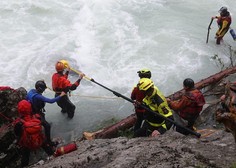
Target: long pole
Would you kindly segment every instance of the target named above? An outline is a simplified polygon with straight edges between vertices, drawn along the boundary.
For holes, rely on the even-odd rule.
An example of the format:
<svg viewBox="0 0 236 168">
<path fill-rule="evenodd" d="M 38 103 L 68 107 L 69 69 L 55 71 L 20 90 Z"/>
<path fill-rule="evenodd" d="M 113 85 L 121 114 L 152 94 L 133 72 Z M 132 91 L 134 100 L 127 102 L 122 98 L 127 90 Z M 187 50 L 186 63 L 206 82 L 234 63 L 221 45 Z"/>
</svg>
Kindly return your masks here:
<svg viewBox="0 0 236 168">
<path fill-rule="evenodd" d="M 210 23 L 208 27 L 208 31 L 207 36 L 206 43 L 208 43 L 209 35 L 211 27 L 211 25 L 214 19 L 212 17 Z"/>
<path fill-rule="evenodd" d="M 171 119 L 167 118 L 160 114 L 153 111 L 147 107 L 141 104 L 140 103 L 140 107 L 141 107 L 146 110 L 163 119 L 170 122 L 175 125 L 179 127 L 180 127 L 185 130 L 189 133 L 196 136 L 196 137 L 200 138 L 201 134 L 194 131 L 190 129 L 179 124 Z M 135 101 L 115 91 L 97 82 L 93 79 L 85 76 L 85 78 L 98 85 L 102 87 L 111 92 L 118 97 L 120 97 L 134 104 L 135 102 Z M 71 68 L 71 70 L 79 74 L 81 74 L 81 72 L 77 71 L 75 71 L 75 70 Z"/>
</svg>

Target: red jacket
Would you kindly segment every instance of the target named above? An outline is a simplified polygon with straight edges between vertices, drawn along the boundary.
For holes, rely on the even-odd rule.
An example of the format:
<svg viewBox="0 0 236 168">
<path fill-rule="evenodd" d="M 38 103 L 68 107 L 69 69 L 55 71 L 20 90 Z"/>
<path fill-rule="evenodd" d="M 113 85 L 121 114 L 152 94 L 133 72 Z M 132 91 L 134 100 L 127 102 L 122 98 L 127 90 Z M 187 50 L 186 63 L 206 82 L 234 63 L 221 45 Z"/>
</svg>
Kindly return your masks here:
<svg viewBox="0 0 236 168">
<path fill-rule="evenodd" d="M 186 91 L 185 93 L 179 101 L 170 101 L 169 104 L 171 108 L 179 113 L 180 117 L 184 118 L 182 119 L 187 119 L 198 116 L 202 109 L 204 104 L 205 104 L 205 100 L 203 95 L 200 90 L 195 89 L 194 90 Z"/>
<path fill-rule="evenodd" d="M 63 92 L 61 91 L 68 92 L 70 90 L 74 90 L 78 87 L 76 86 L 79 86 L 79 82 L 77 80 L 74 84 L 70 84 L 72 83 L 68 80 L 68 74 L 56 73 L 54 73 L 52 77 L 52 87 L 54 91 L 59 92 Z"/>
<path fill-rule="evenodd" d="M 139 90 L 137 86 L 135 87 L 134 88 L 131 94 L 131 98 L 132 100 L 136 100 L 136 101 L 141 103 L 145 96 L 144 92 Z M 143 108 L 139 107 L 136 106 L 135 109 L 136 112 L 145 112 L 145 110 Z"/>
</svg>

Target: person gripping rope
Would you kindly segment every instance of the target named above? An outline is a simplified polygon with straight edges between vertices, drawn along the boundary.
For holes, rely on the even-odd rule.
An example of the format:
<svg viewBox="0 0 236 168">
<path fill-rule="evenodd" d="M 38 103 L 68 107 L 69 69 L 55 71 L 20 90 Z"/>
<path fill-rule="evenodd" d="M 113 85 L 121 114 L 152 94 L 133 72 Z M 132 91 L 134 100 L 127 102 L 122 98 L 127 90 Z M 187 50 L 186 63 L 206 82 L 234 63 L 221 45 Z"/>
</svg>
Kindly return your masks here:
<svg viewBox="0 0 236 168">
<path fill-rule="evenodd" d="M 60 100 L 65 94 L 65 92 L 61 92 L 61 94 L 56 97 L 51 99 L 43 96 L 42 94 L 45 90 L 47 88 L 46 83 L 42 80 L 40 80 L 35 83 L 35 89 L 31 89 L 28 93 L 27 96 L 27 100 L 31 101 L 33 114 L 39 114 L 43 126 L 44 126 L 46 138 L 49 144 L 56 147 L 57 143 L 52 141 L 51 138 L 51 128 L 50 124 L 46 121 L 45 114 L 45 110 L 44 108 L 46 103 L 54 103 Z"/>
<path fill-rule="evenodd" d="M 144 119 L 144 114 L 145 110 L 139 106 L 135 106 L 135 112 L 137 119 L 134 126 L 134 131 L 135 131 L 140 128 Z M 137 84 L 133 89 L 131 95 L 131 99 L 136 101 L 137 102 L 141 103 L 143 99 L 145 96 L 144 92 L 140 90 L 139 89 Z M 143 69 L 137 72 L 140 79 L 145 78 L 151 78 L 151 71 L 147 69 Z"/>
<path fill-rule="evenodd" d="M 52 79 L 52 85 L 53 89 L 55 92 L 55 96 L 57 96 L 61 94 L 61 92 L 63 92 L 67 93 L 73 90 L 76 90 L 79 85 L 81 80 L 82 80 L 85 75 L 83 74 L 81 74 L 78 80 L 73 84 L 68 80 L 69 70 L 70 72 L 70 67 L 68 66 L 66 67 L 63 62 L 58 61 L 55 65 L 55 68 L 57 72 L 53 74 Z M 61 111 L 62 113 L 66 113 L 68 114 L 68 118 L 72 119 L 74 116 L 76 106 L 75 108 L 75 106 L 70 100 L 67 94 L 58 101 L 57 102 L 58 106 L 61 107 Z M 65 70 L 65 74 L 64 72 Z"/>
<path fill-rule="evenodd" d="M 138 85 L 139 90 L 143 91 L 145 96 L 145 97 L 142 102 L 142 104 L 148 108 L 153 111 L 153 113 L 147 110 L 146 109 L 144 114 L 145 118 L 144 122 L 141 128 L 135 131 L 134 136 L 137 137 L 152 136 L 156 136 L 162 134 L 163 134 L 173 126 L 172 122 L 167 121 L 161 117 L 154 114 L 156 113 L 172 120 L 174 120 L 172 112 L 167 103 L 166 99 L 156 86 L 154 86 L 154 84 L 152 80 L 147 78 L 141 78 Z"/>
<path fill-rule="evenodd" d="M 217 23 L 219 28 L 218 29 L 216 33 L 216 37 L 215 35 L 216 40 L 216 44 L 218 44 L 219 45 L 224 36 L 228 31 L 230 27 L 231 23 L 231 17 L 230 13 L 227 8 L 228 7 L 221 7 L 219 11 L 220 15 L 221 16 L 213 16 L 212 19 L 217 19 Z"/>
</svg>

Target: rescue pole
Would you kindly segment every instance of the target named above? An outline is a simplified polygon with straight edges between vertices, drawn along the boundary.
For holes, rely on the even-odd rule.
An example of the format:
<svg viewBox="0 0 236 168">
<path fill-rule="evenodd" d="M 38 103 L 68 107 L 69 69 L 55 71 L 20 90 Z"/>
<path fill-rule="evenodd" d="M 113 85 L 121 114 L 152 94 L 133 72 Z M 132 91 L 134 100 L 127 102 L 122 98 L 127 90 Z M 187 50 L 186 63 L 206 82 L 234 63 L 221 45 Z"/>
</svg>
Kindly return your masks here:
<svg viewBox="0 0 236 168">
<path fill-rule="evenodd" d="M 170 122 L 175 125 L 182 128 L 189 133 L 196 136 L 196 137 L 200 138 L 201 134 L 194 131 L 190 129 L 179 124 L 171 119 L 167 118 L 160 114 L 155 112 L 147 107 L 141 104 L 138 105 L 147 111 L 150 112 L 159 117 L 165 120 Z M 93 79 L 91 79 L 92 82 L 106 89 L 111 92 L 118 97 L 120 97 L 132 103 L 133 104 L 137 103 L 133 100 L 117 92 L 112 90 L 105 86 L 97 82 Z"/>
<path fill-rule="evenodd" d="M 207 36 L 206 43 L 208 43 L 209 35 L 211 27 L 211 25 L 214 19 L 212 17 L 210 23 L 208 27 L 208 31 Z"/>
<path fill-rule="evenodd" d="M 171 119 L 165 117 L 160 114 L 155 112 L 147 107 L 141 104 L 139 104 L 139 106 L 146 110 L 163 119 L 170 122 L 175 125 L 183 129 L 189 133 L 196 136 L 196 137 L 200 138 L 201 134 L 194 131 L 190 129 L 179 124 Z M 93 79 L 86 76 L 83 77 L 90 81 L 102 87 L 111 92 L 118 97 L 120 97 L 126 100 L 127 101 L 132 102 L 130 103 L 135 104 L 137 103 L 133 100 L 113 90 L 97 82 Z M 69 65 L 68 61 L 64 60 L 61 60 L 59 61 L 63 63 L 65 67 L 69 68 L 76 73 L 80 75 L 83 73 L 78 71 L 77 71 L 69 66 Z"/>
</svg>

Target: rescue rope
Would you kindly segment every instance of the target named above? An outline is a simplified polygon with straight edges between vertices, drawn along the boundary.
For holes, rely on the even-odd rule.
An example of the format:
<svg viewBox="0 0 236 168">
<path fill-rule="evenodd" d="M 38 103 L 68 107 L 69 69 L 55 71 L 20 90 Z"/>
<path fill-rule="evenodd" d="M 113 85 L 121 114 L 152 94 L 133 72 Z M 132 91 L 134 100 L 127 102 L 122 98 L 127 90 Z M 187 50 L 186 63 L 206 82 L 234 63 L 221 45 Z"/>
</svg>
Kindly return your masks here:
<svg viewBox="0 0 236 168">
<path fill-rule="evenodd" d="M 207 137 L 216 132 L 218 130 L 208 129 L 203 129 L 201 130 L 197 130 L 198 133 L 201 133 L 201 138 Z M 205 132 L 206 132 L 206 133 L 205 134 Z"/>
<path fill-rule="evenodd" d="M 88 96 L 77 94 L 70 94 L 70 96 L 76 96 L 88 98 L 91 98 L 100 99 L 98 98 L 103 99 L 122 99 L 118 97 L 109 97 L 95 96 Z M 46 88 L 55 93 L 57 92 L 54 91 L 49 87 Z"/>
<path fill-rule="evenodd" d="M 10 118 L 9 118 L 2 114 L 2 112 L 0 112 L 0 115 L 7 120 L 12 122 L 13 120 Z"/>
<path fill-rule="evenodd" d="M 0 116 L 9 121 L 9 122 L 11 122 L 6 125 L 1 126 L 0 129 L 0 133 L 2 133 L 5 129 L 6 131 L 6 128 L 10 127 L 14 121 L 10 118 L 5 116 L 5 115 L 2 114 L 2 112 L 0 112 Z"/>
<path fill-rule="evenodd" d="M 103 99 L 121 99 L 117 97 L 109 97 L 95 96 L 88 96 L 76 94 L 71 94 L 71 96 L 76 96 L 89 98 L 93 98 L 100 99 L 98 98 Z"/>
</svg>

